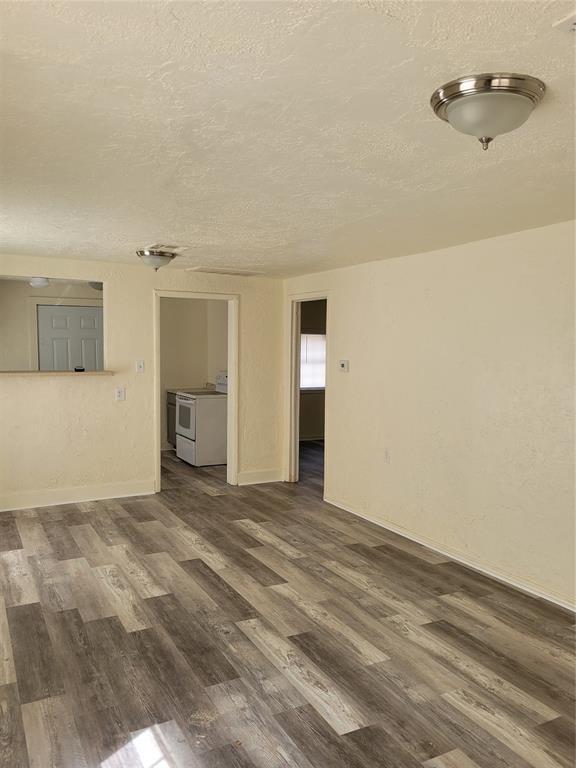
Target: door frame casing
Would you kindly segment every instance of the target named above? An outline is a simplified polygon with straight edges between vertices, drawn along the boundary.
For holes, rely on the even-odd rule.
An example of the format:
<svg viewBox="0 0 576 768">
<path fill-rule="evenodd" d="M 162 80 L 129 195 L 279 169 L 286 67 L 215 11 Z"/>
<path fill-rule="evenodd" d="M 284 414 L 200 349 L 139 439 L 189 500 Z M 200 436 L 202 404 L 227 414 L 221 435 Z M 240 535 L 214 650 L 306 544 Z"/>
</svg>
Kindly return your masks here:
<svg viewBox="0 0 576 768">
<path fill-rule="evenodd" d="M 331 375 L 330 322 L 331 303 L 329 290 L 291 293 L 285 296 L 284 309 L 285 345 L 284 353 L 285 371 L 284 425 L 283 478 L 285 482 L 299 482 L 299 435 L 300 351 L 301 305 L 305 301 L 326 300 L 326 373 L 325 396 L 325 434 L 324 438 L 325 468 L 328 464 L 327 459 L 329 448 L 329 421 L 327 404 Z"/>
<path fill-rule="evenodd" d="M 154 329 L 154 432 L 155 467 L 154 492 L 161 491 L 161 449 L 162 445 L 161 432 L 161 366 L 160 333 L 160 307 L 162 298 L 174 298 L 192 300 L 226 301 L 228 310 L 228 385 L 227 408 L 227 484 L 238 485 L 239 456 L 238 417 L 239 391 L 238 375 L 239 325 L 239 311 L 240 295 L 230 294 L 154 289 L 153 323 Z"/>
</svg>

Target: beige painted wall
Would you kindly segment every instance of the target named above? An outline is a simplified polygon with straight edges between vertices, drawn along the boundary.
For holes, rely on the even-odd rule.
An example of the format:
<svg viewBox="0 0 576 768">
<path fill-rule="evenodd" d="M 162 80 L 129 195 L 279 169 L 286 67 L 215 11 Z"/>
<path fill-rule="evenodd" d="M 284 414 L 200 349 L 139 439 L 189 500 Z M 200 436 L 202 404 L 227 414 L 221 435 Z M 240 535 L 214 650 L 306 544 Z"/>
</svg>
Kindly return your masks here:
<svg viewBox="0 0 576 768">
<path fill-rule="evenodd" d="M 239 294 L 239 328 L 241 353 L 239 367 L 239 470 L 241 483 L 257 479 L 278 479 L 281 475 L 281 305 L 282 285 L 276 280 L 195 274 L 169 268 L 156 272 L 139 264 L 126 265 L 14 256 L 0 256 L 0 275 L 44 275 L 63 278 L 100 280 L 104 282 L 105 365 L 114 375 L 76 378 L 38 375 L 18 376 L 0 375 L 0 508 L 11 508 L 152 491 L 156 458 L 154 449 L 153 324 L 154 289 Z M 114 401 L 114 388 L 119 385 L 127 386 L 126 402 Z M 135 373 L 135 360 L 145 359 L 146 373 Z"/>
<path fill-rule="evenodd" d="M 214 383 L 216 374 L 227 369 L 228 343 L 228 308 L 226 302 L 208 301 L 206 310 L 207 338 L 207 359 L 206 363 L 207 377 L 207 381 Z"/>
<path fill-rule="evenodd" d="M 166 389 L 171 388 L 204 387 L 207 381 L 207 302 L 203 300 L 160 298 L 160 362 L 161 368 L 160 383 L 162 403 L 161 414 L 162 448 L 169 448 L 166 438 Z"/>
<path fill-rule="evenodd" d="M 6 280 L 0 279 L 0 371 L 21 370 L 38 370 L 37 349 L 37 326 L 35 322 L 35 303 L 42 299 L 50 299 L 50 303 L 56 301 L 64 305 L 68 300 L 77 303 L 87 299 L 91 305 L 102 302 L 102 293 L 92 288 L 85 283 L 54 283 L 44 288 L 32 288 L 27 281 Z"/>
<path fill-rule="evenodd" d="M 517 583 L 564 602 L 574 602 L 574 506 L 573 483 L 574 311 L 573 288 L 574 227 L 568 222 L 442 250 L 286 280 L 286 293 L 329 292 L 326 499 Z M 349 374 L 335 369 L 340 358 L 350 359 Z"/>
</svg>

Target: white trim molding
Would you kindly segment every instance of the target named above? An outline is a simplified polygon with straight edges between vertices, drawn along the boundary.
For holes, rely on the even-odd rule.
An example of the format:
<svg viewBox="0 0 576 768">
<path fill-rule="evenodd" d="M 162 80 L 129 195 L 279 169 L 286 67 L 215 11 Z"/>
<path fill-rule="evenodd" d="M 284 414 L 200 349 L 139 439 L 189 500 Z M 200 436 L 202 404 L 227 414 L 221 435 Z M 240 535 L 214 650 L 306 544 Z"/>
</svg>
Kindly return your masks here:
<svg viewBox="0 0 576 768">
<path fill-rule="evenodd" d="M 154 477 L 146 480 L 136 480 L 106 484 L 37 490 L 18 492 L 0 495 L 0 511 L 12 511 L 23 509 L 42 507 L 47 507 L 55 505 L 143 495 L 149 495 L 154 493 Z"/>
<path fill-rule="evenodd" d="M 357 517 L 372 523 L 447 557 L 456 562 L 506 585 L 528 594 L 545 600 L 570 611 L 576 612 L 576 605 L 570 602 L 566 597 L 550 593 L 544 590 L 539 586 L 511 575 L 493 566 L 488 566 L 468 556 L 450 548 L 444 546 L 435 541 L 414 533 L 408 529 L 390 522 L 372 518 L 353 509 L 347 504 L 332 498 L 324 497 L 325 502 L 350 513 Z"/>
<path fill-rule="evenodd" d="M 238 474 L 238 485 L 250 485 L 283 481 L 283 471 L 280 469 L 267 469 L 265 470 L 243 471 Z"/>
</svg>

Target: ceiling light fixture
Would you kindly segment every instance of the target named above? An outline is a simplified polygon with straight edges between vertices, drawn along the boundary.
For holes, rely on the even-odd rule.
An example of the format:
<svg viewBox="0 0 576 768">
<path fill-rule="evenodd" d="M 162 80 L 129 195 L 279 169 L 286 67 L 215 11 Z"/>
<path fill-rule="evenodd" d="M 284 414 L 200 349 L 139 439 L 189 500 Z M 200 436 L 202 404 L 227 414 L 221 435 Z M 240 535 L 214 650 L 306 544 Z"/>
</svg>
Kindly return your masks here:
<svg viewBox="0 0 576 768">
<path fill-rule="evenodd" d="M 170 251 L 156 249 L 154 248 L 147 248 L 142 250 L 138 250 L 137 254 L 145 265 L 153 267 L 156 272 L 159 268 L 168 264 L 178 255 Z"/>
<path fill-rule="evenodd" d="M 485 151 L 496 136 L 512 131 L 521 126 L 528 118 L 545 93 L 546 86 L 542 81 L 531 76 L 511 73 L 485 73 L 466 76 L 449 82 L 439 88 L 433 93 L 430 103 L 436 115 L 450 124 L 458 131 L 477 137 Z"/>
<path fill-rule="evenodd" d="M 49 279 L 45 277 L 34 277 L 29 280 L 29 285 L 34 288 L 46 288 L 49 284 Z"/>
</svg>

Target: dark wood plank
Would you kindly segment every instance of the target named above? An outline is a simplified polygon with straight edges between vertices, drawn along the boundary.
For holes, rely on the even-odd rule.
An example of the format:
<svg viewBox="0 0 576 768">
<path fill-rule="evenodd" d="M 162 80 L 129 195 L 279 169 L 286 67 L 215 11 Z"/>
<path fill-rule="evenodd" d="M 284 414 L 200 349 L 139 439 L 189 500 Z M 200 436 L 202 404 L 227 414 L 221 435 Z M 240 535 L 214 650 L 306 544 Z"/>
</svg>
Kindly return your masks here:
<svg viewBox="0 0 576 768">
<path fill-rule="evenodd" d="M 221 608 L 225 617 L 233 621 L 238 621 L 259 616 L 257 610 L 203 561 L 199 559 L 186 560 L 178 563 Z"/>
<path fill-rule="evenodd" d="M 217 715 L 203 686 L 201 676 L 187 661 L 166 632 L 159 628 L 132 633 L 133 641 L 136 650 L 154 684 L 166 712 L 171 712 L 174 719 L 192 745 L 202 745 L 202 752 L 213 744 L 212 725 Z"/>
<path fill-rule="evenodd" d="M 23 547 L 19 532 L 14 519 L 12 517 L 0 520 L 0 551 L 9 551 L 19 549 Z"/>
<path fill-rule="evenodd" d="M 59 560 L 72 559 L 82 557 L 82 553 L 72 536 L 66 524 L 62 520 L 56 521 L 43 521 L 42 525 L 55 556 Z"/>
<path fill-rule="evenodd" d="M 19 698 L 16 684 L 0 685 L 0 765 L 9 768 L 29 768 L 29 763 Z"/>
<path fill-rule="evenodd" d="M 60 667 L 54 652 L 43 614 L 43 610 L 39 602 L 7 608 L 7 613 L 20 698 L 22 704 L 51 696 L 56 696 L 64 693 Z"/>
<path fill-rule="evenodd" d="M 241 745 L 229 745 L 207 752 L 203 758 L 203 768 L 256 768 L 255 764 L 251 761 Z"/>
<path fill-rule="evenodd" d="M 144 522 L 156 520 L 156 518 L 151 504 L 147 498 L 142 500 L 139 500 L 124 502 L 121 505 L 128 513 L 132 519 L 138 522 Z"/>
<path fill-rule="evenodd" d="M 355 749 L 354 742 L 348 740 L 331 729 L 313 707 L 308 704 L 276 715 L 276 719 L 302 752 L 307 755 L 315 766 L 346 766 L 346 768 L 377 768 L 383 766 L 381 762 L 368 761 Z"/>
<path fill-rule="evenodd" d="M 227 535 L 211 529 L 207 529 L 203 533 L 204 538 L 219 548 L 233 564 L 237 566 L 250 576 L 264 586 L 269 586 L 286 582 L 286 580 L 270 568 L 266 566 L 237 544 L 235 539 L 231 535 Z M 255 546 L 260 546 L 259 542 L 252 540 Z"/>
<path fill-rule="evenodd" d="M 344 740 L 354 746 L 366 765 L 372 765 L 384 768 L 414 768 L 423 764 L 418 761 L 398 742 L 393 733 L 388 732 L 379 725 L 367 727 L 345 735 Z"/>
<path fill-rule="evenodd" d="M 61 521 L 69 526 L 86 524 L 90 522 L 86 511 L 82 509 L 79 504 L 62 504 L 39 508 L 36 511 L 43 521 Z"/>
<path fill-rule="evenodd" d="M 350 691 L 361 701 L 371 708 L 376 708 L 378 693 L 373 685 L 366 689 L 358 682 L 363 668 L 349 656 L 344 647 L 324 632 L 320 630 L 290 636 L 290 641 L 307 655 L 317 666 L 344 686 Z"/>
<path fill-rule="evenodd" d="M 576 731 L 573 722 L 564 717 L 559 718 L 537 725 L 534 730 L 540 738 L 543 745 L 549 753 L 553 755 L 565 768 L 573 768 L 576 764 L 576 745 L 575 741 Z"/>
<path fill-rule="evenodd" d="M 118 518 L 115 522 L 117 527 L 126 539 L 131 542 L 137 550 L 144 554 L 150 554 L 164 552 L 164 546 L 153 539 L 141 525 L 129 517 L 125 518 Z"/>
<path fill-rule="evenodd" d="M 563 687 L 556 687 L 532 669 L 526 669 L 518 659 L 505 655 L 482 640 L 472 636 L 443 621 L 439 621 L 425 625 L 426 631 L 444 639 L 456 646 L 470 658 L 482 664 L 560 714 L 564 714 L 570 718 L 574 718 L 575 706 L 574 696 Z M 542 658 L 542 668 L 545 669 L 546 660 Z"/>
<path fill-rule="evenodd" d="M 481 768 L 529 768 L 530 764 L 506 745 L 477 724 L 456 707 L 441 698 L 437 699 L 420 706 L 419 710 L 429 723 L 429 727 L 436 728 L 447 735 L 454 748 L 458 747 Z"/>
<path fill-rule="evenodd" d="M 104 672 L 128 730 L 133 731 L 148 727 L 154 724 L 172 719 L 172 712 L 166 698 L 151 675 L 132 634 L 126 632 L 116 617 L 91 621 L 86 624 L 86 631 L 96 655 L 98 668 Z"/>
<path fill-rule="evenodd" d="M 133 722 L 125 718 L 113 687 L 106 673 L 108 667 L 100 661 L 100 650 L 94 644 L 94 638 L 88 631 L 77 609 L 50 614 L 47 618 L 47 626 L 57 655 L 59 656 L 66 693 L 71 704 L 78 734 L 89 763 L 97 765 L 105 760 L 112 754 L 125 747 L 131 738 L 130 727 Z"/>
<path fill-rule="evenodd" d="M 211 685 L 238 677 L 238 673 L 200 625 L 173 595 L 167 595 L 148 599 L 144 601 L 150 606 L 161 625 L 162 625 L 203 685 Z"/>
</svg>

